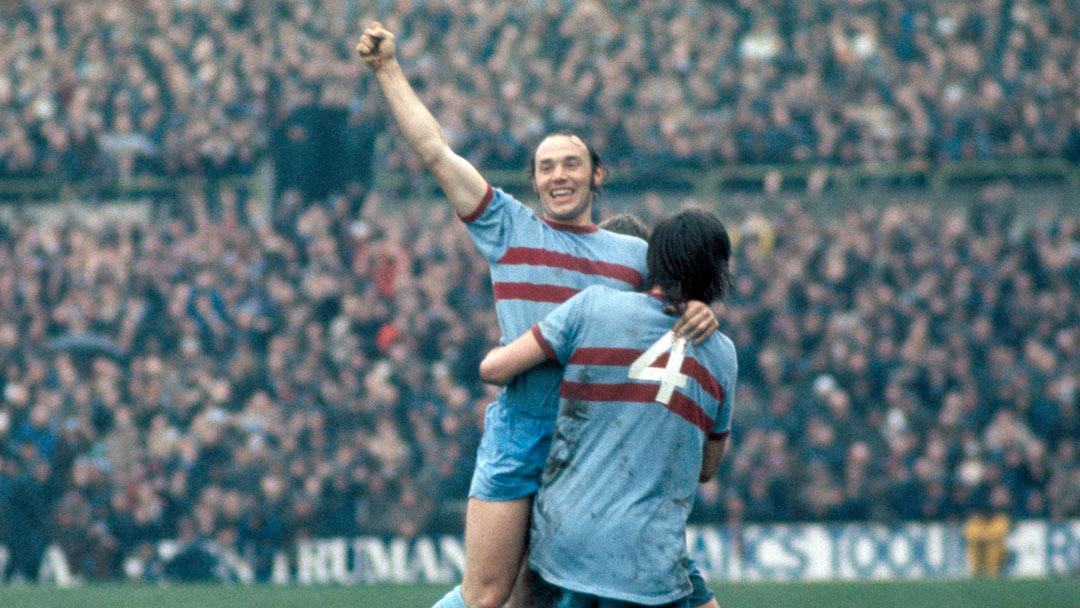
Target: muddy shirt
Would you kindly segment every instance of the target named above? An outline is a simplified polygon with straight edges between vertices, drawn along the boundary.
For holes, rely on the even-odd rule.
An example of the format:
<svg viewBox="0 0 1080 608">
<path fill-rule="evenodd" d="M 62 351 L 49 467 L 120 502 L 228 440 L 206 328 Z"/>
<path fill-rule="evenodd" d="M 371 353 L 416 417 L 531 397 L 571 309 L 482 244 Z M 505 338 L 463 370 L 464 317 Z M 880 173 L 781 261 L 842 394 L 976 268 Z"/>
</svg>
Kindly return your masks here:
<svg viewBox="0 0 1080 608">
<path fill-rule="evenodd" d="M 529 564 L 548 582 L 575 591 L 643 604 L 665 604 L 690 594 L 684 530 L 698 484 L 704 443 L 708 437 L 723 437 L 730 431 L 737 366 L 735 347 L 727 337 L 716 331 L 699 347 L 674 337 L 670 330 L 677 317 L 662 312 L 666 302 L 649 295 L 593 286 L 565 302 L 531 329 L 550 359 L 566 367 L 559 392 L 559 410 L 551 449 L 533 510 Z"/>
</svg>

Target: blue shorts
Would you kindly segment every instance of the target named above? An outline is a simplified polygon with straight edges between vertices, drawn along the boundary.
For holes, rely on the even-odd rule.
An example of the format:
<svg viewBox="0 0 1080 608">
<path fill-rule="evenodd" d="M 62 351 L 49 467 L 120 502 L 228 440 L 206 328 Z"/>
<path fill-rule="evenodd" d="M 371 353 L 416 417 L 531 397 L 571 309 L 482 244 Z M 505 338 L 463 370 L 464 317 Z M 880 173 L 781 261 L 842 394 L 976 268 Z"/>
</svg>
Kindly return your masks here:
<svg viewBox="0 0 1080 608">
<path fill-rule="evenodd" d="M 485 426 L 477 453 L 475 468 L 469 492 L 469 497 L 491 502 L 503 502 L 533 495 L 539 490 L 541 476 L 550 448 L 556 419 L 544 419 L 527 416 L 512 409 L 501 400 L 498 399 L 487 407 L 485 415 Z"/>
<path fill-rule="evenodd" d="M 714 596 L 697 567 L 693 559 L 689 559 L 688 564 L 690 581 L 694 587 L 688 598 L 688 604 L 691 608 L 702 605 L 711 600 Z"/>
<path fill-rule="evenodd" d="M 531 592 L 534 603 L 541 608 L 635 608 L 641 605 L 629 602 L 596 596 L 559 587 L 544 580 L 538 572 L 532 570 L 530 578 Z M 710 601 L 715 597 L 691 558 L 688 564 L 690 581 L 693 587 L 690 595 L 671 603 L 661 605 L 665 608 L 694 608 Z"/>
<path fill-rule="evenodd" d="M 533 571 L 530 578 L 531 598 L 535 605 L 541 608 L 691 608 L 696 605 L 691 603 L 691 595 L 672 602 L 652 607 L 627 601 L 601 597 L 585 593 L 570 590 L 553 585 L 544 580 L 539 574 Z"/>
</svg>

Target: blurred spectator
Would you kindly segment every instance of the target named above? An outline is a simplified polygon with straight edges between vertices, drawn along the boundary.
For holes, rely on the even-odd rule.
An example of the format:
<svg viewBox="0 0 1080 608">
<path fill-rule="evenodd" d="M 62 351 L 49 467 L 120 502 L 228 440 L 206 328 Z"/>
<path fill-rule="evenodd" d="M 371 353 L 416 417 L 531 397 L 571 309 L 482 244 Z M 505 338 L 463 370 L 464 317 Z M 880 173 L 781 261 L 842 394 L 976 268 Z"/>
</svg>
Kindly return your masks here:
<svg viewBox="0 0 1080 608">
<path fill-rule="evenodd" d="M 972 515 L 965 520 L 963 530 L 967 546 L 970 567 L 973 574 L 978 577 L 996 576 L 1001 573 L 1007 558 L 1006 538 L 1011 527 L 1011 519 L 1009 515 L 1012 506 L 1009 492 L 1003 485 L 994 489 L 988 506 L 978 508 Z"/>
</svg>

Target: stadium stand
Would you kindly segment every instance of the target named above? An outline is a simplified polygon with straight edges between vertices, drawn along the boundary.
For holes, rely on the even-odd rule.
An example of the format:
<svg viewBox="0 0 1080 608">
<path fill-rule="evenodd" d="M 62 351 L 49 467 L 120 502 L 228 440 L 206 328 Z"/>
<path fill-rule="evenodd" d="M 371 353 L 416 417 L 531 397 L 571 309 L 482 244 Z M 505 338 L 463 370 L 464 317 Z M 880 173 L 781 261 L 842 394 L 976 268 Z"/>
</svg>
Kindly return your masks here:
<svg viewBox="0 0 1080 608">
<path fill-rule="evenodd" d="M 1065 1 L 845 2 L 774 0 L 754 2 L 477 2 L 429 1 L 375 2 L 390 28 L 409 42 L 399 52 L 421 94 L 444 125 L 454 148 L 485 169 L 520 168 L 538 136 L 558 125 L 589 133 L 612 165 L 646 173 L 673 166 L 708 167 L 721 163 L 781 163 L 819 161 L 843 164 L 892 161 L 922 163 L 964 159 L 1046 158 L 1080 159 L 1080 93 L 1075 88 L 1080 15 Z M 369 151 L 379 105 L 370 102 L 371 83 L 351 54 L 357 25 L 379 15 L 362 10 L 363 3 L 111 0 L 89 3 L 3 2 L 0 87 L 0 173 L 7 175 L 127 175 L 141 172 L 226 174 L 249 169 L 258 156 L 272 152 L 279 160 L 282 181 L 321 195 L 328 175 L 343 184 L 366 180 L 365 151 Z M 418 160 L 394 137 L 382 169 L 420 172 Z"/>
<path fill-rule="evenodd" d="M 446 508 L 465 495 L 488 390 L 478 383 L 475 360 L 498 339 L 485 266 L 443 207 L 357 221 L 344 203 L 283 206 L 271 224 L 258 226 L 244 219 L 242 200 L 225 190 L 212 206 L 199 194 L 182 201 L 183 214 L 148 226 L 115 222 L 99 229 L 7 221 L 0 245 L 3 472 L 0 490 L 3 541 L 15 555 L 38 556 L 49 538 L 59 541 L 82 573 L 116 576 L 118 556 L 158 538 L 200 537 L 240 548 L 264 569 L 273 546 L 324 534 L 414 535 L 459 529 L 461 514 Z M 1002 490 L 1019 518 L 1080 516 L 1077 393 L 1078 224 L 1074 219 L 1022 216 L 975 204 L 956 209 L 888 205 L 830 218 L 793 206 L 771 220 L 757 214 L 738 219 L 736 285 L 721 322 L 740 350 L 737 432 L 719 479 L 704 485 L 693 517 L 698 521 L 960 519 Z"/>
</svg>

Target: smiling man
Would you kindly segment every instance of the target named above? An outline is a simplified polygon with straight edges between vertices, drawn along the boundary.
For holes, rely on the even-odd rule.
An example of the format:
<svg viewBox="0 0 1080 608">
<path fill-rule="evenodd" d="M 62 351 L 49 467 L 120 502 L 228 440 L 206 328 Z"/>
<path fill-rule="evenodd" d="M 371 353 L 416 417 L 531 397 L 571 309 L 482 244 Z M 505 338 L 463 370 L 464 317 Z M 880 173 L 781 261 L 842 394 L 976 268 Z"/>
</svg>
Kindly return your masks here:
<svg viewBox="0 0 1080 608">
<path fill-rule="evenodd" d="M 547 136 L 538 146 L 531 164 L 531 176 L 534 190 L 539 196 L 544 216 L 550 219 L 567 223 L 584 225 L 591 224 L 591 208 L 593 197 L 602 182 L 604 174 L 599 158 L 579 136 L 569 132 L 558 132 Z"/>
<path fill-rule="evenodd" d="M 374 73 L 401 132 L 437 180 L 476 245 L 490 263 L 497 314 L 504 342 L 522 334 L 562 302 L 590 286 L 600 285 L 621 291 L 637 291 L 644 283 L 646 242 L 600 229 L 592 222 L 593 201 L 606 175 L 598 154 L 578 135 L 562 132 L 552 134 L 539 143 L 529 167 L 533 186 L 543 211 L 541 216 L 501 190 L 493 188 L 472 165 L 450 148 L 440 126 L 412 89 L 396 59 L 394 35 L 375 22 L 364 33 L 355 49 Z M 553 361 L 517 376 L 488 408 L 467 505 L 465 538 L 466 566 L 462 584 L 436 605 L 440 607 L 498 608 L 510 597 L 525 552 L 532 497 L 537 492 L 555 424 L 562 368 Z M 672 329 L 694 341 L 703 341 L 719 326 L 709 307 L 699 302 L 690 304 Z M 701 603 L 711 601 L 711 594 L 701 582 Z"/>
</svg>

